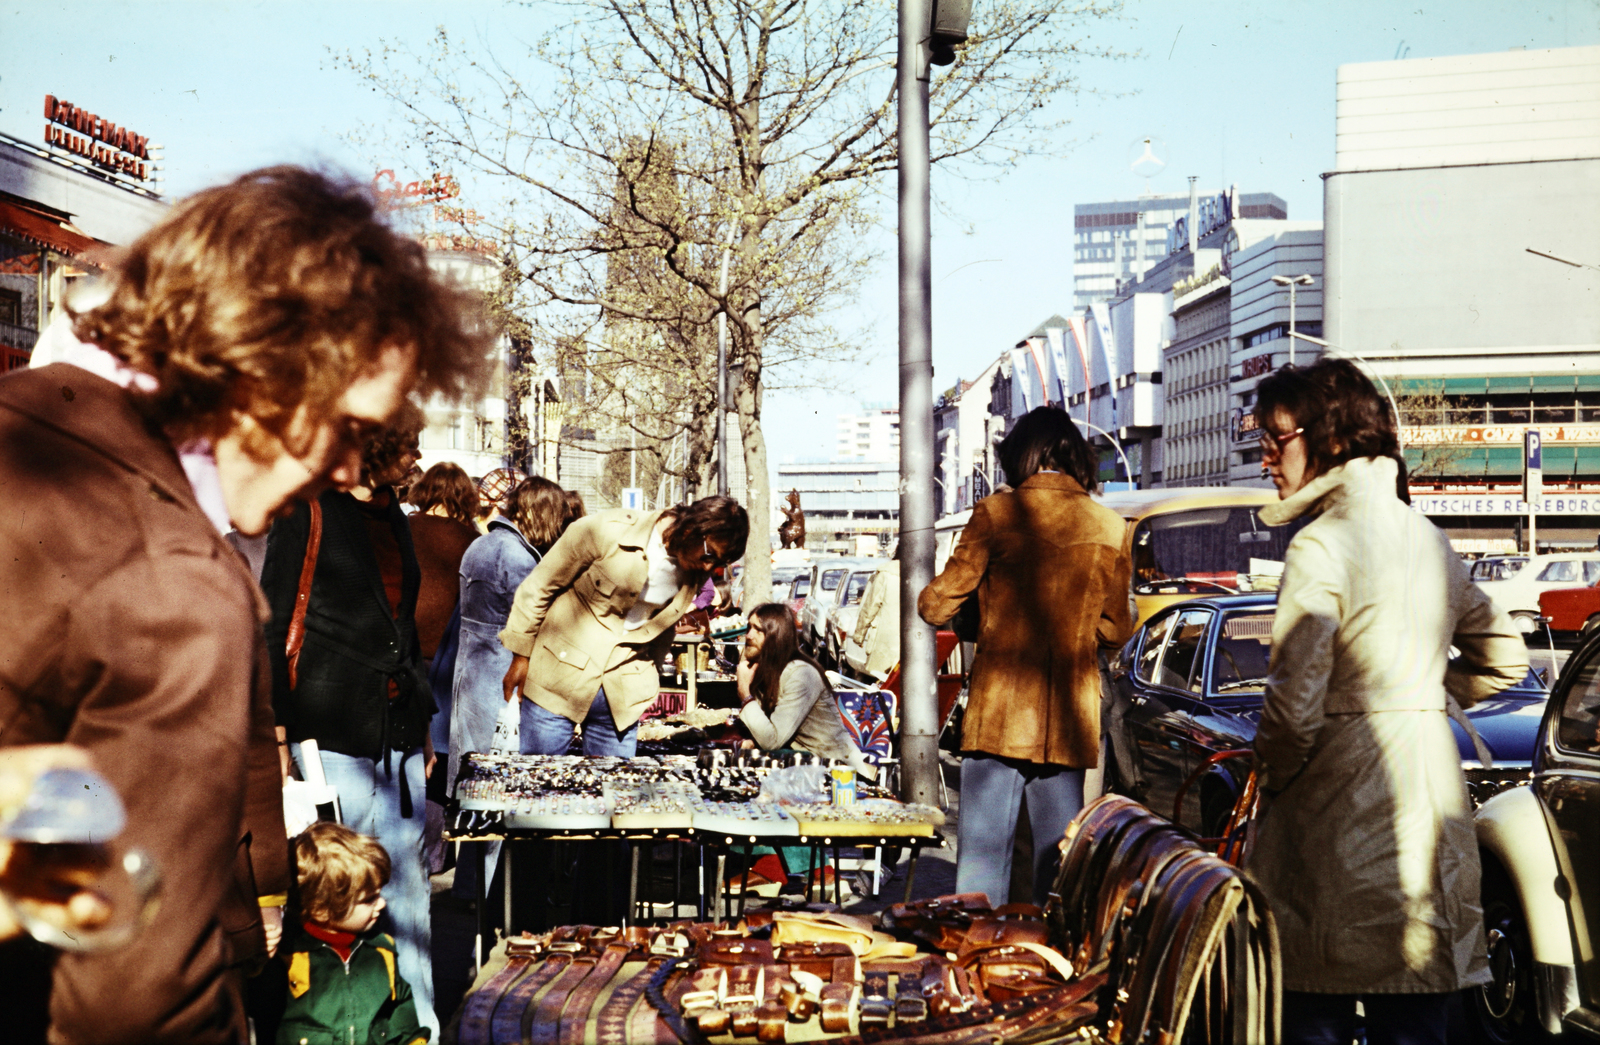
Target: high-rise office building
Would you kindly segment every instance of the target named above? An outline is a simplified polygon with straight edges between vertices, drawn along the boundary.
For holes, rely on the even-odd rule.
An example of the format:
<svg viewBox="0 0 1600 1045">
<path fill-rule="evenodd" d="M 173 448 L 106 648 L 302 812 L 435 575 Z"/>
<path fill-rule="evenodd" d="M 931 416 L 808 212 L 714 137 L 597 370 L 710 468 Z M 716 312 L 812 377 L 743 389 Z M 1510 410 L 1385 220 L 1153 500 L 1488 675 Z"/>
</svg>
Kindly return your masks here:
<svg viewBox="0 0 1600 1045">
<path fill-rule="evenodd" d="M 1136 199 L 1075 205 L 1074 310 L 1080 310 L 1096 302 L 1108 301 L 1116 295 L 1118 282 L 1137 277 L 1173 252 L 1187 247 L 1186 235 L 1179 243 L 1178 230 L 1188 217 L 1192 196 L 1188 194 L 1143 196 Z M 1227 218 L 1287 218 L 1287 204 L 1273 193 L 1250 193 L 1237 196 L 1238 212 Z M 1196 202 L 1234 198 L 1234 194 L 1209 190 L 1195 193 Z M 1209 223 L 1205 214 L 1196 214 L 1197 229 Z"/>
<path fill-rule="evenodd" d="M 837 423 L 837 446 L 835 458 L 842 460 L 852 459 L 877 462 L 897 461 L 899 457 L 899 412 L 897 407 L 881 406 L 864 406 L 860 413 L 839 415 Z"/>
</svg>

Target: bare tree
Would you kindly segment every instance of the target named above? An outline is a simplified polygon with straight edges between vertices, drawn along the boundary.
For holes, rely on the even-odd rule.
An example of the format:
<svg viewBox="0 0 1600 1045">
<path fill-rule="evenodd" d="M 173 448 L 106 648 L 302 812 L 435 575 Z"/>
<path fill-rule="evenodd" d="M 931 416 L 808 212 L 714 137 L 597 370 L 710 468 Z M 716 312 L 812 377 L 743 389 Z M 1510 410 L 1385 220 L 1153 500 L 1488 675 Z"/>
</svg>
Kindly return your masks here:
<svg viewBox="0 0 1600 1045">
<path fill-rule="evenodd" d="M 527 55 L 507 59 L 485 44 L 464 47 L 440 30 L 424 53 L 393 47 L 342 56 L 346 64 L 408 113 L 411 134 L 437 161 L 463 168 L 460 177 L 498 175 L 530 191 L 535 206 L 509 208 L 501 231 L 541 324 L 567 340 L 619 321 L 697 332 L 682 342 L 704 351 L 703 333 L 720 312 L 729 317 L 730 357 L 739 377 L 733 396 L 742 431 L 752 529 L 745 577 L 757 592 L 768 584 L 771 513 L 762 401 L 769 374 L 800 364 L 805 372 L 851 353 L 853 345 L 828 325 L 829 312 L 858 286 L 868 261 L 860 234 L 875 217 L 874 193 L 898 162 L 895 105 L 897 8 L 880 0 L 569 0 L 570 23 L 541 37 Z M 1116 54 L 1086 41 L 1086 32 L 1121 4 L 1060 0 L 985 0 L 976 11 L 969 41 L 929 87 L 933 162 L 1003 167 L 1049 143 L 1063 122 L 1047 108 L 1054 97 L 1083 90 L 1077 75 L 1082 58 Z M 609 274 L 614 258 L 629 253 L 649 258 L 667 292 L 659 297 L 619 293 Z M 732 255 L 724 293 L 719 262 L 725 244 Z M 640 143 L 671 158 L 641 161 Z"/>
<path fill-rule="evenodd" d="M 1405 447 L 1409 458 L 1408 471 L 1413 480 L 1438 479 L 1449 475 L 1452 466 L 1468 457 L 1471 450 L 1460 442 L 1449 439 L 1453 405 L 1443 391 L 1445 385 L 1441 382 L 1412 382 L 1395 400 L 1400 424 L 1405 431 Z"/>
</svg>

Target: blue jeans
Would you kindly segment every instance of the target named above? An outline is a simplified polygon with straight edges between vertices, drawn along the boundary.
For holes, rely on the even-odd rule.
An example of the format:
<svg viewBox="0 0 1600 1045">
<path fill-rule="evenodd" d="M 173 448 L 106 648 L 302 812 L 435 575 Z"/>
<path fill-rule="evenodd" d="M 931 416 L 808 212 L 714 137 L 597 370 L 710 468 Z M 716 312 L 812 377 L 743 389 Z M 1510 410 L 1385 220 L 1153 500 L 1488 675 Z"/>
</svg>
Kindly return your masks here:
<svg viewBox="0 0 1600 1045">
<path fill-rule="evenodd" d="M 391 878 L 381 892 L 387 904 L 379 925 L 395 937 L 398 972 L 412 987 L 419 1023 L 431 1029 L 435 1041 L 440 1029 L 433 1005 L 430 899 L 431 883 L 422 862 L 425 797 L 424 757 L 420 748 L 403 758 L 397 752 L 390 755 L 388 772 L 382 762 L 322 750 L 321 758 L 326 778 L 338 793 L 343 824 L 358 832 L 376 838 L 390 855 Z M 401 787 L 410 789 L 413 814 L 410 818 L 401 817 Z M 291 749 L 298 763 L 301 755 L 297 743 Z"/>
<path fill-rule="evenodd" d="M 1013 840 L 1022 797 L 1025 792 L 1034 841 L 1034 895 L 1030 901 L 1042 907 L 1053 886 L 1059 854 L 1058 844 L 1068 823 L 1083 807 L 1084 770 L 966 752 L 963 759 L 960 782 L 956 892 L 985 892 L 995 907 L 1012 901 L 1009 893 Z"/>
<path fill-rule="evenodd" d="M 1283 995 L 1282 1040 L 1285 1045 L 1345 1045 L 1355 1039 L 1357 1018 L 1355 1008 L 1357 1000 L 1362 1001 L 1367 1045 L 1446 1045 L 1450 994 L 1327 994 L 1285 991 Z"/>
<path fill-rule="evenodd" d="M 583 721 L 583 754 L 589 757 L 611 755 L 632 758 L 636 754 L 638 727 L 637 721 L 623 732 L 617 730 L 603 686 L 598 692 Z M 519 730 L 522 754 L 564 754 L 574 735 L 574 723 L 564 716 L 548 710 L 525 698 L 522 702 Z"/>
</svg>

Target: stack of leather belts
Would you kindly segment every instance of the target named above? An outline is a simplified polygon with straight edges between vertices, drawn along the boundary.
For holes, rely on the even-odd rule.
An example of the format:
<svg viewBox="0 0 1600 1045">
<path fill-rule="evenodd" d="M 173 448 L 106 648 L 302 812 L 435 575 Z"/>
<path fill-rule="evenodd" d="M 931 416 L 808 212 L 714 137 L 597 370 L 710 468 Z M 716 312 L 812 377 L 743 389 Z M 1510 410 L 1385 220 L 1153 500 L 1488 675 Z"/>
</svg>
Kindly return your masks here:
<svg viewBox="0 0 1600 1045">
<path fill-rule="evenodd" d="M 1067 829 L 1060 873 L 1047 908 L 1013 905 L 993 909 L 980 893 L 895 904 L 876 921 L 835 911 L 762 909 L 730 922 L 675 922 L 656 928 L 603 929 L 577 925 L 509 941 L 505 966 L 485 979 L 465 1002 L 457 1039 L 467 1045 L 495 1043 L 650 1045 L 838 1040 L 849 1042 L 925 1042 L 931 1045 L 1052 1042 L 1277 1044 L 1279 1037 L 1281 985 L 1276 930 L 1262 894 L 1238 869 L 1205 851 L 1186 834 L 1131 800 L 1110 795 L 1088 806 Z"/>
</svg>

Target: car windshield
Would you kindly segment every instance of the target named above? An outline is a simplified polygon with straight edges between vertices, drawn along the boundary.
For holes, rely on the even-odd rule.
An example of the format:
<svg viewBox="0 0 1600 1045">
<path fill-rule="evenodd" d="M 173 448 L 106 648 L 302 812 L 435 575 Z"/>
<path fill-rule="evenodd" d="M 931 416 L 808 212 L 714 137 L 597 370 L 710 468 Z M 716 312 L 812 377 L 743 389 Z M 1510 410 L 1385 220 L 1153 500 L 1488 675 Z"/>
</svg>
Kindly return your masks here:
<svg viewBox="0 0 1600 1045">
<path fill-rule="evenodd" d="M 793 588 L 792 597 L 799 598 L 805 597 L 808 593 L 810 589 L 810 579 L 807 574 L 795 579 Z"/>
<path fill-rule="evenodd" d="M 821 590 L 830 592 L 835 590 L 846 573 L 843 568 L 826 570 L 821 574 Z"/>
<path fill-rule="evenodd" d="M 1147 594 L 1168 588 L 1202 590 L 1239 590 L 1241 575 L 1271 576 L 1280 574 L 1286 548 L 1298 526 L 1268 527 L 1260 521 L 1254 507 L 1220 507 L 1168 513 L 1141 520 L 1133 538 L 1133 562 L 1136 591 Z"/>
<path fill-rule="evenodd" d="M 872 575 L 869 571 L 852 574 L 847 583 L 841 599 L 841 604 L 846 606 L 860 603 Z"/>
</svg>

